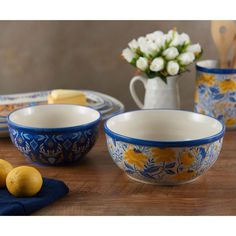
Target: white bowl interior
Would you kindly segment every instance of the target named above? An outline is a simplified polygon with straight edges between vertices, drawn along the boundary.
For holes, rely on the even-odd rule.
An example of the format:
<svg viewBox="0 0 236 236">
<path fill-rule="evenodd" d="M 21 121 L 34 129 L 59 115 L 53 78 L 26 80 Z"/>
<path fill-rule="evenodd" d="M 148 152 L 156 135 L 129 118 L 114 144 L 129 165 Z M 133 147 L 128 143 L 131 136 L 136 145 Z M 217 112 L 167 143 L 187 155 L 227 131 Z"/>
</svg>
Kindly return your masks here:
<svg viewBox="0 0 236 236">
<path fill-rule="evenodd" d="M 107 127 L 112 131 L 118 134 L 138 139 L 157 141 L 181 141 L 194 140 L 208 137 L 217 134 L 221 131 L 223 127 L 221 123 L 217 120 L 207 116 L 191 112 L 174 110 L 143 110 L 141 111 L 136 111 L 124 113 L 113 117 L 107 121 Z"/>
<path fill-rule="evenodd" d="M 63 105 L 59 104 L 57 105 L 42 105 L 29 107 L 18 110 L 10 114 L 9 119 L 11 121 L 18 125 L 21 125 L 29 127 L 38 128 L 60 128 L 76 126 L 83 125 L 94 121 L 98 119 L 100 115 L 96 110 L 86 107 L 74 105 Z"/>
<path fill-rule="evenodd" d="M 219 68 L 219 64 L 217 60 L 205 60 L 197 62 L 197 64 L 198 66 L 211 69 L 215 68 Z"/>
</svg>

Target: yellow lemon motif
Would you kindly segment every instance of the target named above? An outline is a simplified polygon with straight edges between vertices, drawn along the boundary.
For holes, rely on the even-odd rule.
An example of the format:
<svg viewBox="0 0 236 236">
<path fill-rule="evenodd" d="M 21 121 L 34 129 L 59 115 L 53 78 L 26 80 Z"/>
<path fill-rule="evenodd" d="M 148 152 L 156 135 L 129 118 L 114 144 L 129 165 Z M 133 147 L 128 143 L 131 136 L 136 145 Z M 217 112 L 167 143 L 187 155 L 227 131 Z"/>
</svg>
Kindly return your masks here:
<svg viewBox="0 0 236 236">
<path fill-rule="evenodd" d="M 137 151 L 130 147 L 125 153 L 124 155 L 124 159 L 130 164 L 132 164 L 139 168 L 139 169 L 143 169 L 145 164 L 147 160 L 147 156 L 145 155 L 141 152 Z"/>
<path fill-rule="evenodd" d="M 13 168 L 13 166 L 8 162 L 2 159 L 0 159 L 0 188 L 2 188 L 6 186 L 6 179 L 8 174 Z"/>
<path fill-rule="evenodd" d="M 213 85 L 215 80 L 215 76 L 210 74 L 202 74 L 199 79 L 198 82 L 199 84 L 203 83 L 204 84 L 211 86 Z"/>
<path fill-rule="evenodd" d="M 199 113 L 204 114 L 205 114 L 205 111 L 201 108 L 199 108 L 198 111 Z"/>
<path fill-rule="evenodd" d="M 195 103 L 199 103 L 199 94 L 196 90 L 194 97 L 194 101 Z"/>
<path fill-rule="evenodd" d="M 235 81 L 232 79 L 227 79 L 219 83 L 219 85 L 221 93 L 225 93 L 229 91 L 235 91 L 236 89 L 236 81 Z"/>
<path fill-rule="evenodd" d="M 155 147 L 157 148 L 152 148 L 152 155 L 156 163 L 165 162 L 171 162 L 176 160 L 175 153 L 173 149 L 169 148 L 159 148 Z"/>
<path fill-rule="evenodd" d="M 182 153 L 180 158 L 182 163 L 184 164 L 182 165 L 188 166 L 192 165 L 194 161 L 194 156 L 190 153 L 186 151 L 182 151 L 184 152 Z"/>
<path fill-rule="evenodd" d="M 214 104 L 214 107 L 217 113 L 219 113 L 224 114 L 225 112 L 225 108 L 228 107 L 226 108 L 233 107 L 227 102 L 218 102 Z"/>
<path fill-rule="evenodd" d="M 179 180 L 190 180 L 194 178 L 195 174 L 195 172 L 194 171 L 190 172 L 184 171 L 182 172 L 181 172 L 174 176 L 174 179 Z"/>
<path fill-rule="evenodd" d="M 236 118 L 230 118 L 226 120 L 226 125 L 228 126 L 232 126 L 236 124 Z"/>
<path fill-rule="evenodd" d="M 42 176 L 38 170 L 32 167 L 26 166 L 20 166 L 18 167 L 13 169 L 8 175 L 6 181 L 6 185 L 9 192 L 13 195 L 17 197 L 30 197 L 36 195 L 40 190 L 42 186 L 43 182 Z"/>
</svg>

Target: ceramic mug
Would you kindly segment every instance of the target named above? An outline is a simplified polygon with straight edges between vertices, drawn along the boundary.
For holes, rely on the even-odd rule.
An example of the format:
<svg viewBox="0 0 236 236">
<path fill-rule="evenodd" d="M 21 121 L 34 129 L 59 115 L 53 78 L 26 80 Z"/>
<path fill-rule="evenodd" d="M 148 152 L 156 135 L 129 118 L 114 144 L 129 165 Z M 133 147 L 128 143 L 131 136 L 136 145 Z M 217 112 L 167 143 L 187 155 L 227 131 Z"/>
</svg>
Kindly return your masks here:
<svg viewBox="0 0 236 236">
<path fill-rule="evenodd" d="M 200 113 L 205 114 L 216 118 L 221 121 L 225 124 L 227 128 L 236 128 L 236 69 L 231 69 L 227 68 L 223 69 L 218 67 L 218 62 L 215 60 L 204 60 L 206 61 L 201 61 L 196 64 L 196 69 L 197 73 L 195 93 L 194 104 L 194 111 Z"/>
<path fill-rule="evenodd" d="M 167 77 L 167 83 L 164 82 L 161 78 L 157 77 L 150 79 L 140 76 L 136 76 L 131 79 L 130 84 L 130 92 L 133 99 L 137 105 L 140 109 L 164 108 L 169 109 L 179 109 L 180 105 L 179 91 L 178 82 L 178 78 L 177 76 Z M 135 90 L 135 84 L 138 80 L 139 81 L 143 83 L 145 90 L 144 104 L 141 102 Z"/>
</svg>

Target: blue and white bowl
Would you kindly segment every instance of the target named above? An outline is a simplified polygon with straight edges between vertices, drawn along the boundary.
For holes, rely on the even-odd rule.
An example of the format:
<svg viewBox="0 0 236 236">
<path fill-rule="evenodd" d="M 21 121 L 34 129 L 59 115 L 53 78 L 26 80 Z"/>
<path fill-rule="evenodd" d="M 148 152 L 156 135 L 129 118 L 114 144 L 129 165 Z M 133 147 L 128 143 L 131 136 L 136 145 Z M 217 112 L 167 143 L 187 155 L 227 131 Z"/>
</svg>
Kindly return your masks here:
<svg viewBox="0 0 236 236">
<path fill-rule="evenodd" d="M 216 119 L 208 116 L 192 112 L 175 110 L 139 110 L 120 114 L 109 119 L 104 125 L 109 153 L 116 164 L 131 178 L 140 182 L 167 185 L 175 185 L 190 182 L 206 172 L 214 163 L 217 159 L 221 149 L 225 128 L 223 124 Z"/>
<path fill-rule="evenodd" d="M 82 158 L 94 145 L 98 134 L 98 127 L 101 117 L 99 112 L 91 108 L 77 105 L 64 105 L 59 104 L 55 105 L 41 105 L 24 108 L 14 111 L 8 115 L 8 124 L 10 136 L 12 141 L 19 150 L 29 159 L 35 162 L 47 165 L 56 165 L 68 163 L 76 161 Z"/>
</svg>

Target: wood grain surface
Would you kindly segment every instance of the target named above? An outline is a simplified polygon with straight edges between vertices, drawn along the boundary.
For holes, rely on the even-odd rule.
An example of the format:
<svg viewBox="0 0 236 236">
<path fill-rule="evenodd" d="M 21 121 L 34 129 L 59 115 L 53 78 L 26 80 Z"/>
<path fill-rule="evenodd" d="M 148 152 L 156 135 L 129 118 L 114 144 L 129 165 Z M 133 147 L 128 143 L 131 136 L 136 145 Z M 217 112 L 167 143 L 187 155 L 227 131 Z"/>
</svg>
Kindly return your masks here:
<svg viewBox="0 0 236 236">
<path fill-rule="evenodd" d="M 236 215 L 236 131 L 228 131 L 225 136 L 222 150 L 219 158 L 211 169 L 203 176 L 197 179 L 195 182 L 179 186 L 164 187 L 164 186 L 149 185 L 136 182 L 128 178 L 113 162 L 107 150 L 103 131 L 101 130 L 99 138 L 95 146 L 85 158 L 78 164 L 62 167 L 52 167 L 36 166 L 45 177 L 55 178 L 62 180 L 68 185 L 70 192 L 68 195 L 55 203 L 36 212 L 35 215 Z M 34 165 L 26 160 L 13 145 L 9 139 L 0 139 L 0 157 L 9 161 L 15 166 L 28 164 L 29 165 Z"/>
</svg>

